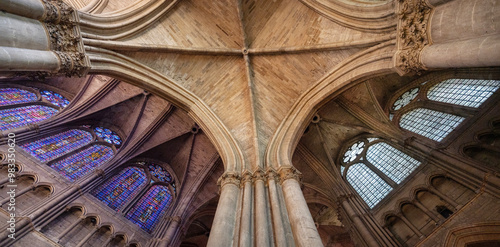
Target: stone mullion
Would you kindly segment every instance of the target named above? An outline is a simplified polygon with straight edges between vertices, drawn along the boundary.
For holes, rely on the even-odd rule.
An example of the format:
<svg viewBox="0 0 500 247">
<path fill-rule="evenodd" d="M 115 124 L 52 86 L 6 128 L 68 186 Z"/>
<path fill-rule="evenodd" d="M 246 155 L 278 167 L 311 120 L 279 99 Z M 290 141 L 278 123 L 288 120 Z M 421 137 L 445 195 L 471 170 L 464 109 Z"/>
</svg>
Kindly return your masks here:
<svg viewBox="0 0 500 247">
<path fill-rule="evenodd" d="M 418 229 L 417 228 L 414 224 L 409 221 L 403 214 L 400 213 L 396 216 L 398 217 L 412 230 L 415 234 L 419 236 L 419 238 L 423 238 L 424 236 L 424 234 Z"/>
<path fill-rule="evenodd" d="M 68 228 L 64 229 L 64 231 L 57 236 L 57 242 L 59 243 L 62 238 L 66 235 L 78 225 L 84 221 L 86 219 L 82 217 L 79 217 L 79 219 L 71 224 Z"/>
<path fill-rule="evenodd" d="M 234 172 L 225 172 L 219 180 L 220 188 L 220 197 L 212 226 L 211 233 L 207 245 L 208 247 L 229 246 L 233 246 L 235 231 L 235 225 L 237 214 L 239 201 L 240 187 L 240 175 Z"/>
<path fill-rule="evenodd" d="M 431 211 L 417 200 L 416 199 L 411 202 L 411 203 L 421 210 L 427 215 L 431 218 L 437 223 L 439 223 L 445 220 L 445 219 L 442 215 L 435 213 Z"/>
<path fill-rule="evenodd" d="M 84 245 L 98 230 L 99 229 L 96 224 L 92 230 L 92 231 L 87 234 L 75 247 L 80 247 Z"/>
</svg>

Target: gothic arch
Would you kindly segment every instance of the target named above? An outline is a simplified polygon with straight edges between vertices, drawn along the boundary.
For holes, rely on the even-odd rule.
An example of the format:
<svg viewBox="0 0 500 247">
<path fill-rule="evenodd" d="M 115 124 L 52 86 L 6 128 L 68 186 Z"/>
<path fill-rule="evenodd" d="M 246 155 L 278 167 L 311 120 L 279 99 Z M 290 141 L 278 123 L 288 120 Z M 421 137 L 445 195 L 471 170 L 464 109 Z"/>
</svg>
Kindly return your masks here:
<svg viewBox="0 0 500 247">
<path fill-rule="evenodd" d="M 467 247 L 469 243 L 474 243 L 482 241 L 496 241 L 496 243 L 500 242 L 500 222 L 483 222 L 485 223 L 480 223 L 469 226 L 458 227 L 450 230 L 446 236 L 445 242 L 443 246 L 448 247 Z"/>
</svg>

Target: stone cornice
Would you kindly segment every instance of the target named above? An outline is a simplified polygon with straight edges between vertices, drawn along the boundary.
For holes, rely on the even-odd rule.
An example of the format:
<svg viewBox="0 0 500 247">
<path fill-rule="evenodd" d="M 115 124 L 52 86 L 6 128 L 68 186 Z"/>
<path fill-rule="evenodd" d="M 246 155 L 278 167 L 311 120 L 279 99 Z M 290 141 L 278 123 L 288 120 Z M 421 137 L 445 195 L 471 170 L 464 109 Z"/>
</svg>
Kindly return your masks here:
<svg viewBox="0 0 500 247">
<path fill-rule="evenodd" d="M 398 48 L 394 58 L 396 71 L 401 75 L 418 73 L 423 70 L 427 69 L 424 64 L 420 61 L 421 53 L 424 47 L 431 44 L 429 21 L 432 10 L 432 7 L 427 4 L 426 0 L 398 0 L 397 8 L 398 10 L 398 34 L 397 38 Z"/>
</svg>

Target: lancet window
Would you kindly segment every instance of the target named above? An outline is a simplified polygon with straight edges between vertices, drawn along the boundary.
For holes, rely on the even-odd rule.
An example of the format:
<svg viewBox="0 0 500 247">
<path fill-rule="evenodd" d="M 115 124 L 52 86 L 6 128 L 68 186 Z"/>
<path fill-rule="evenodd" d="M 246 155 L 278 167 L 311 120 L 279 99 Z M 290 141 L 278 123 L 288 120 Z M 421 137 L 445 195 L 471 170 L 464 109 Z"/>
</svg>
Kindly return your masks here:
<svg viewBox="0 0 500 247">
<path fill-rule="evenodd" d="M 70 101 L 58 93 L 47 90 L 41 90 L 36 88 L 18 87 L 6 87 L 0 87 L 0 131 L 19 128 L 45 120 L 57 114 L 60 110 L 69 105 Z"/>
<path fill-rule="evenodd" d="M 139 161 L 131 164 L 119 172 L 110 179 L 91 192 L 91 194 L 107 205 L 112 209 L 118 212 L 148 233 L 151 233 L 156 225 L 168 210 L 174 199 L 175 193 L 175 179 L 164 165 L 154 161 Z"/>
<path fill-rule="evenodd" d="M 379 138 L 368 138 L 362 137 L 356 139 L 343 149 L 342 157 L 340 161 L 342 174 L 347 181 L 367 204 L 371 209 L 375 206 L 395 188 L 405 180 L 420 164 L 420 162 Z"/>
<path fill-rule="evenodd" d="M 389 110 L 389 115 L 391 119 L 403 129 L 428 138 L 437 142 L 441 142 L 455 129 L 470 116 L 474 115 L 479 107 L 499 89 L 500 85 L 500 80 L 470 79 L 462 79 L 453 78 L 444 80 L 428 80 L 417 85 L 413 84 L 405 91 L 395 98 Z"/>
</svg>

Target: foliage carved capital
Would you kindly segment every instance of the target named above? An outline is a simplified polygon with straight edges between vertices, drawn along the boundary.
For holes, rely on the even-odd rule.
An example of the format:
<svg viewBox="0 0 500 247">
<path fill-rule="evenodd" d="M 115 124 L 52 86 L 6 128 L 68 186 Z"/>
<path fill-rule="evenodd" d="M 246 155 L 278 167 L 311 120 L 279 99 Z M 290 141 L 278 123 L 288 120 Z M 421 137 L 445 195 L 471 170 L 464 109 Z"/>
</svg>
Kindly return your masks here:
<svg viewBox="0 0 500 247">
<path fill-rule="evenodd" d="M 281 167 L 278 169 L 278 173 L 280 177 L 280 184 L 289 179 L 293 179 L 299 182 L 300 184 L 302 177 L 302 173 L 298 171 L 295 167 L 291 166 L 287 166 L 285 167 Z"/>
<path fill-rule="evenodd" d="M 237 186 L 239 186 L 241 182 L 241 179 L 240 175 L 234 172 L 226 172 L 219 178 L 218 183 L 221 189 L 223 187 L 227 184 L 233 184 Z"/>
<path fill-rule="evenodd" d="M 426 0 L 398 0 L 398 23 L 397 36 L 398 50 L 395 56 L 395 66 L 400 75 L 419 73 L 426 68 L 420 60 L 422 49 L 431 43 L 429 21 L 432 9 L 433 8 L 426 3 Z"/>
</svg>

